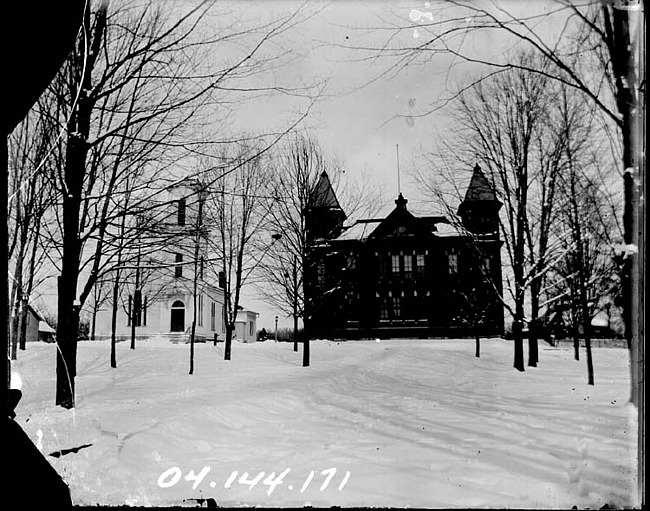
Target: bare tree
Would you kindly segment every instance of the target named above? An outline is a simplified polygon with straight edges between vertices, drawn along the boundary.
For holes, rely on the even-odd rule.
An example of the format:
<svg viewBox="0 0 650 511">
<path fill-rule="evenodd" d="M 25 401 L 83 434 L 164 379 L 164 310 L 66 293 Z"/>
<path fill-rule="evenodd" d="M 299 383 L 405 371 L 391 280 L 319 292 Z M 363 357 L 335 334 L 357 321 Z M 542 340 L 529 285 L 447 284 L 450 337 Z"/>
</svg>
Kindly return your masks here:
<svg viewBox="0 0 650 511">
<path fill-rule="evenodd" d="M 565 87 L 561 87 L 558 95 L 557 108 L 559 115 L 554 124 L 560 136 L 565 142 L 562 151 L 562 158 L 565 163 L 563 171 L 559 177 L 560 190 L 558 194 L 564 229 L 570 234 L 562 240 L 567 245 L 566 256 L 556 270 L 560 279 L 558 289 L 564 288 L 569 300 L 574 333 L 575 358 L 579 359 L 579 331 L 582 330 L 587 356 L 588 383 L 594 385 L 594 375 L 591 346 L 591 321 L 603 304 L 603 295 L 614 291 L 609 284 L 611 275 L 615 274 L 614 241 L 618 234 L 611 211 L 615 209 L 602 186 L 599 160 L 603 150 L 593 142 L 599 138 L 594 135 L 594 119 L 585 106 L 583 98 L 578 97 Z"/>
<path fill-rule="evenodd" d="M 225 307 L 224 313 L 226 330 L 224 360 L 231 360 L 232 352 L 232 342 L 243 289 L 251 280 L 261 260 L 271 247 L 260 251 L 260 240 L 264 235 L 266 221 L 262 211 L 262 206 L 267 183 L 269 177 L 267 173 L 267 157 L 258 145 L 249 141 L 230 147 L 231 154 L 223 153 L 220 157 L 222 165 L 212 170 L 217 175 L 211 178 L 215 185 L 206 202 L 206 228 L 216 233 L 216 239 L 208 242 L 208 251 L 215 255 L 210 257 L 212 271 L 220 276 L 224 287 Z"/>
<path fill-rule="evenodd" d="M 11 269 L 12 283 L 13 320 L 11 326 L 11 358 L 16 359 L 16 348 L 25 349 L 26 318 L 31 296 L 42 282 L 38 274 L 43 262 L 42 256 L 41 231 L 44 215 L 52 203 L 51 187 L 48 179 L 47 152 L 56 135 L 49 124 L 32 113 L 20 124 L 9 139 L 9 185 L 9 213 L 8 217 L 13 235 L 9 242 L 8 258 L 13 264 Z"/>
<path fill-rule="evenodd" d="M 514 68 L 530 74 L 542 75 L 578 91 L 602 116 L 602 122 L 618 130 L 619 138 L 613 143 L 621 147 L 619 171 L 624 189 L 624 234 L 622 275 L 626 332 L 630 350 L 632 383 L 631 400 L 638 407 L 643 367 L 643 344 L 640 340 L 644 326 L 639 304 L 642 300 L 644 273 L 639 263 L 639 249 L 644 240 L 639 235 L 642 228 L 638 218 L 645 218 L 645 203 L 639 200 L 640 177 L 644 161 L 640 154 L 644 131 L 643 115 L 645 72 L 645 27 L 644 4 L 641 0 L 619 0 L 579 3 L 568 0 L 556 0 L 539 4 L 539 9 L 531 10 L 531 4 L 521 5 L 502 2 L 483 3 L 463 0 L 453 0 L 439 4 L 434 12 L 394 13 L 403 20 L 379 27 L 387 32 L 385 43 L 379 46 L 358 44 L 345 46 L 362 55 L 361 60 L 377 60 L 377 56 L 385 57 L 389 66 L 378 74 L 384 76 L 397 75 L 408 66 L 442 63 L 448 70 L 464 65 L 484 68 L 482 79 Z M 549 68 L 529 66 L 512 58 L 508 50 L 485 53 L 485 44 L 467 44 L 469 36 L 481 42 L 483 37 L 493 37 L 503 50 L 512 47 L 526 48 L 553 65 Z M 436 98 L 431 109 L 418 115 L 425 116 L 443 107 L 450 98 Z M 413 36 L 414 44 L 400 44 L 402 32 Z"/>
<path fill-rule="evenodd" d="M 279 65 L 284 57 L 268 54 L 258 57 L 266 43 L 288 29 L 297 21 L 293 14 L 259 27 L 243 23 L 214 35 L 201 20 L 213 7 L 211 2 L 187 6 L 145 2 L 141 4 L 121 4 L 112 11 L 105 2 L 92 7 L 89 1 L 82 30 L 74 51 L 50 92 L 61 107 L 57 118 L 66 133 L 64 139 L 54 154 L 60 161 L 57 182 L 60 199 L 60 244 L 59 310 L 57 370 L 57 404 L 68 408 L 74 406 L 74 385 L 76 353 L 76 334 L 79 311 L 101 274 L 114 266 L 117 253 L 115 243 L 121 212 L 119 196 L 127 177 L 131 175 L 132 199 L 128 215 L 137 215 L 147 208 L 147 200 L 165 188 L 151 186 L 155 171 L 176 161 L 206 142 L 196 139 L 196 129 L 222 105 L 223 118 L 230 106 L 218 99 L 234 93 L 232 106 L 243 100 L 247 89 L 257 96 L 265 89 L 257 84 L 249 89 L 243 81 L 252 78 L 257 71 Z M 230 49 L 220 62 L 214 61 L 220 47 Z"/>
<path fill-rule="evenodd" d="M 548 79 L 515 70 L 478 83 L 459 96 L 459 130 L 454 132 L 457 139 L 454 152 L 461 155 L 461 161 L 477 160 L 485 164 L 485 175 L 503 206 L 501 229 L 513 277 L 510 290 L 514 304 L 513 310 L 514 366 L 518 371 L 524 371 L 523 331 L 527 318 L 525 307 L 526 292 L 532 291 L 535 296 L 533 301 L 538 302 L 544 274 L 547 270 L 548 234 L 551 227 L 552 204 L 549 200 L 554 184 L 553 176 L 558 169 L 555 145 L 548 150 L 548 138 L 542 134 L 547 119 L 548 93 Z M 537 365 L 537 339 L 532 337 L 529 344 L 529 365 Z M 540 224 L 540 234 L 534 234 L 532 225 Z M 531 57 L 523 55 L 519 59 L 523 61 Z M 533 310 L 535 318 L 539 311 Z"/>
<path fill-rule="evenodd" d="M 306 314 L 306 306 L 303 287 L 307 262 L 308 243 L 305 213 L 320 177 L 325 171 L 335 187 L 345 210 L 349 216 L 362 213 L 371 214 L 380 202 L 377 198 L 379 193 L 370 187 L 363 177 L 359 185 L 349 183 L 347 187 L 340 186 L 344 170 L 341 163 L 325 154 L 315 138 L 307 134 L 296 133 L 274 154 L 273 161 L 274 171 L 271 183 L 271 193 L 266 202 L 266 214 L 269 230 L 282 233 L 273 250 L 269 251 L 260 267 L 260 272 L 267 286 L 262 290 L 267 300 L 293 320 L 294 351 L 298 351 L 298 325 L 301 318 L 304 326 L 303 353 L 303 366 L 310 365 L 308 318 Z"/>
</svg>

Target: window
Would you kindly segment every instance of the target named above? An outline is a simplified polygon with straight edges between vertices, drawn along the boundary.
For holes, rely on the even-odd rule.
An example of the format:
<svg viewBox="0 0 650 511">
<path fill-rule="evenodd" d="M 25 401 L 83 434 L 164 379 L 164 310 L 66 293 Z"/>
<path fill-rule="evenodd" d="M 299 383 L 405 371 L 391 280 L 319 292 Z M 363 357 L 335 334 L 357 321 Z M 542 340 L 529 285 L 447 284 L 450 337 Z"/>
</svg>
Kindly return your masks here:
<svg viewBox="0 0 650 511">
<path fill-rule="evenodd" d="M 482 272 L 484 276 L 489 277 L 491 272 L 491 259 L 489 256 L 485 256 L 482 260 Z"/>
<path fill-rule="evenodd" d="M 176 254 L 175 259 L 176 266 L 175 267 L 175 277 L 178 278 L 182 277 L 182 271 L 183 255 L 181 254 Z"/>
<path fill-rule="evenodd" d="M 388 319 L 389 317 L 389 313 L 388 298 L 384 298 L 381 303 L 380 312 L 380 318 L 383 319 Z"/>
<path fill-rule="evenodd" d="M 426 271 L 425 266 L 425 258 L 424 254 L 418 254 L 416 257 L 416 268 L 417 276 L 420 277 L 424 276 Z"/>
<path fill-rule="evenodd" d="M 180 226 L 184 226 L 186 222 L 186 198 L 182 198 L 178 200 L 177 219 L 177 224 Z"/>
<path fill-rule="evenodd" d="M 250 328 L 250 336 L 253 336 L 254 334 L 254 324 L 251 320 L 251 322 L 249 322 Z"/>
<path fill-rule="evenodd" d="M 349 270 L 353 270 L 357 268 L 357 257 L 355 253 L 351 251 L 348 255 L 347 260 L 347 267 Z"/>
<path fill-rule="evenodd" d="M 400 271 L 400 256 L 398 255 L 392 255 L 391 258 L 391 271 L 394 273 L 399 273 Z"/>
<path fill-rule="evenodd" d="M 203 296 L 201 293 L 198 297 L 198 312 L 197 310 L 198 319 L 197 317 L 198 322 L 198 326 L 201 327 L 203 326 L 203 321 L 204 303 Z"/>
<path fill-rule="evenodd" d="M 401 317 L 401 312 L 402 314 L 401 307 L 401 298 L 397 297 L 393 297 L 392 299 L 393 311 L 393 315 L 396 319 L 397 318 Z"/>
<path fill-rule="evenodd" d="M 141 290 L 136 290 L 134 295 L 129 295 L 128 300 L 128 309 L 127 326 L 136 326 L 134 327 L 146 326 L 146 312 L 147 303 L 146 301 L 146 296 L 143 303 Z"/>
<path fill-rule="evenodd" d="M 412 278 L 413 274 L 413 259 L 411 255 L 405 255 L 403 260 L 404 270 L 404 277 L 408 279 L 408 278 Z"/>
<path fill-rule="evenodd" d="M 450 275 L 454 275 L 458 273 L 458 255 L 454 249 L 453 249 L 449 252 L 448 257 L 448 267 L 449 273 Z"/>
<path fill-rule="evenodd" d="M 216 332 L 216 303 L 212 301 L 211 305 L 210 320 L 210 330 L 214 332 L 215 330 Z"/>
<path fill-rule="evenodd" d="M 319 261 L 317 267 L 317 281 L 319 285 L 323 285 L 325 282 L 326 269 L 323 261 Z"/>
</svg>

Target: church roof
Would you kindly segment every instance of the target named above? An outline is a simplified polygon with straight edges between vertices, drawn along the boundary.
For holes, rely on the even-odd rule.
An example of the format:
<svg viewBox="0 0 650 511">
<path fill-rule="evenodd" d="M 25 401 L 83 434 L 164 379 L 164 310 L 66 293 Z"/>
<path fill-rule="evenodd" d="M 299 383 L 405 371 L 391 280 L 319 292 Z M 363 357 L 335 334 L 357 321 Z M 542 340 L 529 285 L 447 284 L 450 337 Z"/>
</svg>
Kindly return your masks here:
<svg viewBox="0 0 650 511">
<path fill-rule="evenodd" d="M 473 174 L 464 199 L 465 202 L 472 201 L 485 201 L 498 202 L 492 186 L 478 164 L 474 168 Z"/>
</svg>

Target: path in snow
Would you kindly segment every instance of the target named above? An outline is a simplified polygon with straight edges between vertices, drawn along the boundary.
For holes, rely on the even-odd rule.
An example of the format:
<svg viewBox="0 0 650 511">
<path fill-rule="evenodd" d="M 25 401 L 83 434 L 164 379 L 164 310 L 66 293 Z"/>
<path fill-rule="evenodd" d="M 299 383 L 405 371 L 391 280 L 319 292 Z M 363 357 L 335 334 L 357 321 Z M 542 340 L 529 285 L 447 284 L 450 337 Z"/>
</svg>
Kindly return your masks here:
<svg viewBox="0 0 650 511">
<path fill-rule="evenodd" d="M 223 346 L 197 344 L 195 374 L 188 375 L 189 346 L 142 342 L 134 352 L 124 343 L 118 344 L 118 369 L 110 369 L 108 343 L 80 343 L 75 411 L 54 408 L 54 345 L 30 344 L 14 366 L 22 376 L 24 397 L 16 418 L 45 454 L 81 445 L 93 445 L 59 458 L 47 457 L 70 484 L 76 504 L 174 505 L 212 497 L 221 505 L 313 506 L 504 507 L 554 508 L 634 505 L 635 411 L 626 403 L 629 390 L 628 353 L 622 349 L 598 349 L 594 355 L 596 386 L 587 386 L 584 362 L 576 362 L 570 349 L 542 349 L 540 366 L 520 374 L 512 369 L 512 343 L 500 340 L 483 340 L 482 359 L 474 358 L 473 340 L 393 340 L 348 342 L 312 342 L 312 367 L 302 368 L 302 356 L 287 343 L 235 344 L 232 362 L 222 361 Z M 223 487 L 233 471 L 265 476 L 253 487 L 234 481 L 229 488 Z M 288 468 L 285 478 L 270 492 L 264 480 L 273 471 L 277 476 Z M 196 477 L 203 469 L 202 480 L 184 478 L 193 470 Z"/>
</svg>

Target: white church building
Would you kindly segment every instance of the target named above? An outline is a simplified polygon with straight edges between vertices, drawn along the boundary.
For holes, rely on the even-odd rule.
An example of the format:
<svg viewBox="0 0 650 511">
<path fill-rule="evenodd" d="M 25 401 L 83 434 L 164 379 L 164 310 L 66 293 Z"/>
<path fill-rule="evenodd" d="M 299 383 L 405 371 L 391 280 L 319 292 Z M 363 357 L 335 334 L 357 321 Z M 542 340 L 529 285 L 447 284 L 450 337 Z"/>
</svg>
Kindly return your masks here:
<svg viewBox="0 0 650 511">
<path fill-rule="evenodd" d="M 130 247 L 131 256 L 128 263 L 116 278 L 120 279 L 118 306 L 114 312 L 111 276 L 104 285 L 104 298 L 96 309 L 94 321 L 95 340 L 111 338 L 113 319 L 115 314 L 115 335 L 118 340 L 130 339 L 135 329 L 136 340 L 158 338 L 178 343 L 189 342 L 192 326 L 195 319 L 195 341 L 223 340 L 225 336 L 224 301 L 224 290 L 219 285 L 219 263 L 207 257 L 209 232 L 202 226 L 202 203 L 204 198 L 197 183 L 188 180 L 165 191 L 163 196 L 158 199 L 159 205 L 151 208 L 156 214 L 155 231 L 148 240 L 137 247 Z"/>
</svg>

